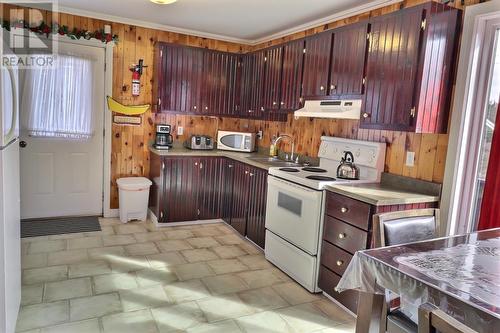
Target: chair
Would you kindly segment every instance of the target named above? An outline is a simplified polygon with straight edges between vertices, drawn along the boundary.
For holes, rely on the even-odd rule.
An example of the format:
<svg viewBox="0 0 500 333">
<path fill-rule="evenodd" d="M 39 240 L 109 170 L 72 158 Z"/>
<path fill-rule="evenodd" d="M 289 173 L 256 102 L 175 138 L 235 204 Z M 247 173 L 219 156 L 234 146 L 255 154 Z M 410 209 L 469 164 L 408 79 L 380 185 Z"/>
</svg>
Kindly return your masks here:
<svg viewBox="0 0 500 333">
<path fill-rule="evenodd" d="M 401 211 L 377 214 L 373 215 L 373 227 L 374 243 L 375 247 L 382 247 L 414 242 L 435 238 L 439 235 L 440 222 L 439 215 L 439 209 L 419 209 L 413 210 Z M 399 306 L 400 300 L 395 294 L 388 292 L 386 295 L 386 299 L 380 324 L 380 332 L 399 333 L 416 333 L 418 329 L 417 325 L 410 318 L 410 311 L 406 311 L 406 306 Z"/>
<path fill-rule="evenodd" d="M 478 332 L 463 324 L 435 306 L 429 303 L 425 303 L 420 306 L 418 312 L 418 333 L 437 333 L 435 332 L 444 333 L 478 333 Z"/>
<path fill-rule="evenodd" d="M 439 235 L 440 221 L 440 213 L 439 209 L 419 209 L 415 210 L 400 211 L 378 214 L 373 215 L 373 231 L 375 239 L 375 247 L 382 247 L 414 242 L 435 238 Z"/>
</svg>

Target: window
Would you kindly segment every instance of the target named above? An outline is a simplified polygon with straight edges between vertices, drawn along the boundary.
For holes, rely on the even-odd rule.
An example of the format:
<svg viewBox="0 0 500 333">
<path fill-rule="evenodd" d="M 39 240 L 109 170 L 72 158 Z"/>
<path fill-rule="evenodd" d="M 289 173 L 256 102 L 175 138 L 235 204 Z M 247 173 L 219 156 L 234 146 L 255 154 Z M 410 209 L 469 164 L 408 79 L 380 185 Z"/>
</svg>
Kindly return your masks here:
<svg viewBox="0 0 500 333">
<path fill-rule="evenodd" d="M 440 205 L 443 224 L 446 224 L 448 234 L 452 235 L 474 231 L 477 227 L 479 213 L 490 152 L 492 135 L 495 124 L 496 105 L 499 101 L 500 85 L 500 0 L 493 0 L 468 6 L 465 11 L 461 45 L 454 97 L 453 110 L 451 114 L 449 139 L 443 188 Z"/>
<path fill-rule="evenodd" d="M 500 29 L 497 29 L 495 36 L 495 45 L 493 57 L 493 64 L 488 86 L 487 98 L 485 108 L 485 117 L 482 126 L 480 146 L 479 151 L 478 166 L 475 177 L 475 183 L 476 183 L 473 200 L 473 223 L 475 223 L 473 227 L 475 231 L 479 217 L 487 170 L 493 133 L 495 126 L 496 115 L 498 108 L 500 93 L 500 44 L 499 39 L 500 33 Z"/>
<path fill-rule="evenodd" d="M 91 138 L 93 134 L 92 107 L 92 60 L 84 58 L 66 55 L 58 55 L 53 66 L 26 70 L 23 94 L 22 111 L 26 114 L 24 127 L 30 136 L 52 138 L 60 138 L 86 140 Z"/>
</svg>

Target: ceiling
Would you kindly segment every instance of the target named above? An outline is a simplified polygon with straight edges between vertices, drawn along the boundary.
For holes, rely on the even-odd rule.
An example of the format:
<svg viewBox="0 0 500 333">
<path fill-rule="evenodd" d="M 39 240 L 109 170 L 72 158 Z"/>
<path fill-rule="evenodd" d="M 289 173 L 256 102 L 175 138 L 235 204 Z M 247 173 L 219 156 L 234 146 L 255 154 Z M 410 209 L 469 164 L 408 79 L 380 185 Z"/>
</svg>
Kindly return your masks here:
<svg viewBox="0 0 500 333">
<path fill-rule="evenodd" d="M 316 26 L 385 5 L 402 0 L 245 0 L 179 0 L 175 3 L 168 5 L 158 5 L 145 0 L 58 0 L 59 11 L 69 13 L 142 26 L 243 43 L 253 44 L 286 34 Z"/>
</svg>

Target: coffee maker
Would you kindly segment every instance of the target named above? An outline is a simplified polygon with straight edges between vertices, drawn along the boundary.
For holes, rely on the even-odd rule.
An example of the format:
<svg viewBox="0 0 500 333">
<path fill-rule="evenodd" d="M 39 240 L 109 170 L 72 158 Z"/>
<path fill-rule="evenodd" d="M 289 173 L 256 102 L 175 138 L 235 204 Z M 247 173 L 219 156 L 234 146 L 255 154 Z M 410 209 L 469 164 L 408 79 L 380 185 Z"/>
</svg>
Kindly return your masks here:
<svg viewBox="0 0 500 333">
<path fill-rule="evenodd" d="M 172 148 L 173 142 L 173 136 L 169 133 L 171 133 L 171 126 L 166 124 L 160 124 L 156 126 L 156 133 L 155 144 L 152 146 L 156 149 L 163 150 L 167 150 Z"/>
</svg>

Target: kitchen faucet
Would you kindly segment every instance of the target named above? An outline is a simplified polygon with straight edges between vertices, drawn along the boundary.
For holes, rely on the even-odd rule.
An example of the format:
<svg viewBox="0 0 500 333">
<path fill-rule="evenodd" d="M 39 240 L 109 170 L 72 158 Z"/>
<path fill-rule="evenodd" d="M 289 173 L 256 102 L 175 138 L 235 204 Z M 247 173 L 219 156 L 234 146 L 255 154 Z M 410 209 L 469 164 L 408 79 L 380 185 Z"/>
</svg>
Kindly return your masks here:
<svg viewBox="0 0 500 333">
<path fill-rule="evenodd" d="M 295 145 L 293 137 L 287 134 L 284 134 L 280 135 L 276 138 L 273 140 L 272 144 L 276 146 L 283 138 L 287 138 L 291 140 L 291 155 L 289 159 L 291 161 L 293 161 L 294 155 L 294 145 Z"/>
</svg>

